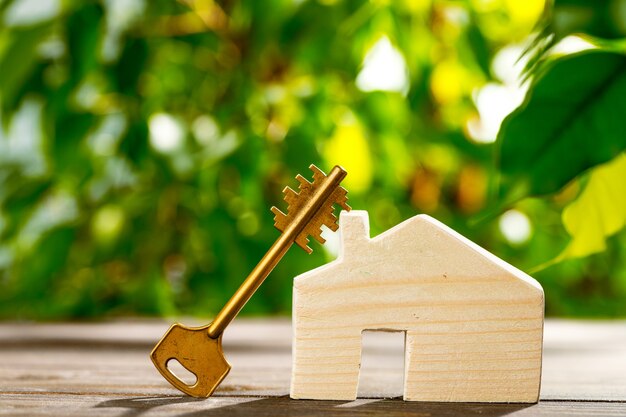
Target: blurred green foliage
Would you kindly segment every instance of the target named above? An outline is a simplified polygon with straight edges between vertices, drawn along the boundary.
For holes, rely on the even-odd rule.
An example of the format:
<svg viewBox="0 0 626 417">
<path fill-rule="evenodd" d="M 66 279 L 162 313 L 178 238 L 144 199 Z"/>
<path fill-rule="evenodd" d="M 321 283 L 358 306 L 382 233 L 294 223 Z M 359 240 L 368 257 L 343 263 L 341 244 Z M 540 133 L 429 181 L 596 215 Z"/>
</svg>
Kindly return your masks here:
<svg viewBox="0 0 626 417">
<path fill-rule="evenodd" d="M 606 162 L 620 153 L 626 146 L 626 126 L 622 121 L 626 92 L 626 55 L 597 50 L 575 54 L 554 61 L 535 82 L 526 104 L 510 117 L 500 131 L 501 138 L 500 159 L 502 178 L 501 194 L 505 195 L 517 192 L 510 189 L 512 184 L 523 187 L 525 194 L 546 194 L 558 191 L 583 171 L 600 163 Z M 528 140 L 530 133 L 534 138 Z"/>
<path fill-rule="evenodd" d="M 374 235 L 421 211 L 432 215 L 524 271 L 557 259 L 561 261 L 535 274 L 545 288 L 548 314 L 574 316 L 626 315 L 626 238 L 619 225 L 603 235 L 601 249 L 574 252 L 575 257 L 599 252 L 586 258 L 559 257 L 575 234 L 560 217 L 589 181 L 584 170 L 617 154 L 623 148 L 567 172 L 558 159 L 564 154 L 587 155 L 588 149 L 564 137 L 563 146 L 541 170 L 531 170 L 538 156 L 526 150 L 553 137 L 541 135 L 550 115 L 523 121 L 533 110 L 533 97 L 508 119 L 494 144 L 500 120 L 522 100 L 525 90 L 516 79 L 525 64 L 515 64 L 544 8 L 543 0 L 403 1 L 312 1 L 109 0 L 97 1 L 5 0 L 0 2 L 0 317 L 46 319 L 111 315 L 215 314 L 277 236 L 268 207 L 281 205 L 283 185 L 295 186 L 295 173 L 311 177 L 306 168 L 312 162 L 327 170 L 338 162 L 350 172 L 345 182 L 352 208 L 369 210 Z M 537 73 L 528 96 L 541 98 L 542 81 L 554 92 L 562 77 L 550 81 L 549 70 L 568 64 L 546 56 L 557 41 L 577 31 L 605 37 L 598 19 L 583 19 L 556 29 L 554 13 L 591 6 L 559 1 L 543 13 L 543 28 L 528 56 Z M 249 314 L 288 313 L 291 305 L 291 278 L 332 258 L 331 242 L 325 247 L 315 246 L 312 256 L 293 248 L 243 311 Z M 611 26 L 611 51 L 617 55 L 623 20 Z M 622 14 L 600 12 L 620 2 L 600 2 L 591 10 L 603 19 Z M 517 174 L 530 175 L 536 187 L 518 187 Z M 582 74 L 592 80 L 598 66 L 591 62 Z M 509 186 L 519 191 L 512 198 L 503 191 Z M 522 198 L 535 193 L 550 194 L 540 198 Z M 604 140 L 611 146 L 624 138 Z M 598 96 L 579 96 L 586 103 Z M 511 133 L 518 124 L 527 128 Z"/>
</svg>

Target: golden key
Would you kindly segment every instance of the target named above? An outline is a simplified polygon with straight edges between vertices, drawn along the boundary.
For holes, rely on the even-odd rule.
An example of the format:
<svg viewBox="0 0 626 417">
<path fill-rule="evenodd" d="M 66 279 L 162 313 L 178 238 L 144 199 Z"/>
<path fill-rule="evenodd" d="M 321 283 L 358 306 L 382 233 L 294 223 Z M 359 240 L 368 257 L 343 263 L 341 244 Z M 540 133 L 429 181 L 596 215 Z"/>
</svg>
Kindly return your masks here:
<svg viewBox="0 0 626 417">
<path fill-rule="evenodd" d="M 313 164 L 309 167 L 313 172 L 313 182 L 311 183 L 299 174 L 296 178 L 300 184 L 298 193 L 289 187 L 284 188 L 285 200 L 288 204 L 288 214 L 283 213 L 275 207 L 270 208 L 275 215 L 275 225 L 282 233 L 235 293 L 218 314 L 210 325 L 194 328 L 175 323 L 166 333 L 151 352 L 151 358 L 158 371 L 175 387 L 186 394 L 196 397 L 209 397 L 229 372 L 231 367 L 224 357 L 222 346 L 222 332 L 235 317 L 292 245 L 295 243 L 310 254 L 312 250 L 308 245 L 310 235 L 322 244 L 326 241 L 321 236 L 321 226 L 325 225 L 333 231 L 338 229 L 337 218 L 334 214 L 334 204 L 338 204 L 346 210 L 351 210 L 347 203 L 347 191 L 339 185 L 348 173 L 339 166 L 335 166 L 327 176 Z M 177 377 L 168 367 L 168 362 L 175 360 L 196 377 L 196 382 L 190 386 Z"/>
</svg>

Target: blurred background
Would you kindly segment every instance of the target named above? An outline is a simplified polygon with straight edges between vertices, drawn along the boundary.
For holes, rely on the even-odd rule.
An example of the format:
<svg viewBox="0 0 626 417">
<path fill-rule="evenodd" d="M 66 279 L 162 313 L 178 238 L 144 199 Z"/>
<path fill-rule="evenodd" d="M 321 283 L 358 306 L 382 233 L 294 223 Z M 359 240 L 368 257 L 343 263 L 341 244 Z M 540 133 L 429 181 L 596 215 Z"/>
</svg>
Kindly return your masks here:
<svg viewBox="0 0 626 417">
<path fill-rule="evenodd" d="M 501 191 L 514 175 L 537 173 L 539 185 L 569 164 L 565 153 L 549 161 L 549 174 L 532 171 L 538 154 L 524 163 L 522 152 L 504 152 L 507 143 L 527 149 L 536 141 L 560 140 L 573 121 L 563 120 L 555 138 L 543 138 L 552 108 L 540 107 L 537 123 L 514 123 L 533 109 L 532 92 L 538 100 L 552 92 L 566 101 L 572 97 L 557 88 L 563 76 L 549 78 L 551 70 L 578 63 L 585 53 L 608 54 L 618 63 L 601 90 L 590 88 L 576 106 L 577 113 L 589 108 L 619 120 L 626 106 L 610 112 L 596 106 L 605 90 L 624 88 L 623 39 L 626 31 L 625 1 L 568 1 L 545 4 L 544 0 L 391 1 L 315 0 L 218 1 L 206 0 L 0 0 L 0 318 L 45 320 L 143 315 L 214 315 L 278 236 L 269 207 L 285 208 L 281 192 L 285 185 L 296 186 L 296 173 L 310 178 L 309 163 L 328 171 L 336 163 L 348 170 L 349 205 L 369 212 L 373 236 L 414 215 L 428 213 L 539 280 L 545 289 L 548 316 L 626 316 L 626 198 L 622 127 L 603 123 L 587 144 L 609 143 L 599 159 L 588 160 L 549 188 L 527 187 L 513 194 Z M 334 258 L 338 238 L 326 230 L 327 246 L 314 243 L 312 256 L 292 248 L 244 310 L 243 314 L 290 314 L 293 277 Z M 586 155 L 586 147 L 565 137 L 567 153 Z M 596 80 L 596 65 L 565 72 Z M 584 236 L 577 226 L 591 218 L 594 222 Z M 522 103 L 527 103 L 509 117 L 509 131 L 501 121 Z M 613 94 L 619 105 L 626 96 Z"/>
</svg>

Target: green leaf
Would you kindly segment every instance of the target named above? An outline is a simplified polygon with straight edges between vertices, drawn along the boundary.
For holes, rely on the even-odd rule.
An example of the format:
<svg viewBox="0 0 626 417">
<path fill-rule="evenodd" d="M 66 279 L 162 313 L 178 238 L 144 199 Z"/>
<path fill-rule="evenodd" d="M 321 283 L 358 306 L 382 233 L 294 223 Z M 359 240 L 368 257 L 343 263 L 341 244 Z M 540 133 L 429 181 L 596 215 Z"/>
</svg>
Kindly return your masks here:
<svg viewBox="0 0 626 417">
<path fill-rule="evenodd" d="M 564 209 L 562 217 L 565 228 L 572 237 L 572 239 L 566 248 L 557 259 L 561 260 L 566 258 L 581 257 L 604 251 L 606 247 L 606 239 L 621 230 L 626 224 L 626 184 L 624 180 L 626 176 L 626 154 L 621 154 L 613 160 L 594 169 L 591 173 L 588 183 L 578 198 Z"/>
<path fill-rule="evenodd" d="M 626 2 L 622 0 L 599 0 L 591 2 L 587 0 L 553 0 L 552 4 L 545 8 L 543 15 L 537 25 L 537 34 L 525 52 L 528 56 L 527 72 L 533 72 L 541 68 L 541 64 L 549 57 L 548 53 L 559 41 L 570 35 L 575 35 L 601 42 L 607 39 L 619 39 L 626 36 L 626 28 L 624 24 L 626 12 Z"/>
<path fill-rule="evenodd" d="M 523 105 L 508 116 L 503 123 L 498 136 L 500 147 L 500 168 L 501 174 L 500 197 L 506 204 L 527 196 L 553 193 L 587 169 L 611 159 L 626 148 L 626 126 L 624 122 L 626 105 L 626 56 L 616 53 L 593 50 L 555 60 L 532 85 Z"/>
<path fill-rule="evenodd" d="M 614 39 L 622 37 L 626 35 L 626 28 L 623 23 L 624 13 L 624 0 L 598 0 L 591 2 L 587 0 L 554 0 L 554 5 L 552 10 L 546 9 L 548 17 L 548 26 L 556 41 L 557 41 L 571 34 L 577 34 L 582 33 L 604 38 Z"/>
<path fill-rule="evenodd" d="M 12 105 L 16 94 L 31 73 L 38 60 L 37 53 L 37 49 L 41 42 L 51 33 L 52 25 L 48 23 L 42 25 L 16 30 L 12 33 L 6 32 L 4 34 L 7 45 L 4 50 L 0 50 L 0 98 L 3 106 L 8 106 Z"/>
</svg>

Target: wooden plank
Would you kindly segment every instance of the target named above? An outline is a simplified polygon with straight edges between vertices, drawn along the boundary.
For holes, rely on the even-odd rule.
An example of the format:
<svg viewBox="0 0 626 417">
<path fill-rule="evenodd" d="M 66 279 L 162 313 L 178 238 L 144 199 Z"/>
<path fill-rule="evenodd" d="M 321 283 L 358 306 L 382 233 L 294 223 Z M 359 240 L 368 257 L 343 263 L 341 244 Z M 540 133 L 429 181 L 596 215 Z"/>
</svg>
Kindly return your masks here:
<svg viewBox="0 0 626 417">
<path fill-rule="evenodd" d="M 186 396 L 135 396 L 87 395 L 5 394 L 0 397 L 0 416 L 53 416 L 76 417 L 88 415 L 93 416 L 129 417 L 133 416 L 150 417 L 198 417 L 225 416 L 229 415 L 263 417 L 292 416 L 365 416 L 382 415 L 391 417 L 432 416 L 444 417 L 461 416 L 471 416 L 492 417 L 501 416 L 526 417 L 534 416 L 541 417 L 580 417 L 584 416 L 607 417 L 625 416 L 626 404 L 611 402 L 604 403 L 584 402 L 575 403 L 543 401 L 536 405 L 504 404 L 427 403 L 407 402 L 399 400 L 361 399 L 350 402 L 333 401 L 293 400 L 286 396 L 262 398 L 252 397 L 212 397 L 208 399 L 197 399 Z"/>
<path fill-rule="evenodd" d="M 0 363 L 0 392 L 36 392 L 41 391 L 65 393 L 101 393 L 147 395 L 179 395 L 178 391 L 172 388 L 153 367 L 148 355 L 153 346 L 170 325 L 161 321 L 149 323 L 51 324 L 0 325 L 0 354 L 3 359 Z M 242 320 L 226 329 L 224 349 L 227 359 L 236 365 L 215 395 L 286 395 L 288 391 L 291 361 L 290 356 L 291 331 L 288 319 L 263 322 Z"/>
<path fill-rule="evenodd" d="M 555 400 L 626 401 L 626 321 L 584 321 L 546 320 L 544 334 L 544 356 L 542 378 L 541 398 Z"/>
<path fill-rule="evenodd" d="M 255 320 L 239 319 L 228 328 L 224 338 L 226 356 L 234 368 L 209 402 L 199 402 L 182 396 L 167 383 L 153 367 L 148 357 L 151 349 L 168 327 L 169 322 L 161 321 L 84 324 L 0 324 L 0 415 L 83 415 L 87 414 L 125 416 L 144 415 L 202 415 L 203 410 L 219 406 L 222 411 L 241 412 L 244 416 L 249 412 L 270 413 L 272 409 L 288 414 L 300 407 L 305 408 L 304 415 L 317 413 L 314 403 L 325 409 L 335 407 L 337 403 L 314 402 L 308 406 L 309 401 L 289 402 L 285 397 L 277 403 L 267 400 L 254 405 L 240 405 L 261 398 L 287 396 L 289 391 L 291 364 L 291 328 L 289 319 Z M 626 415 L 626 321 L 594 322 L 547 320 L 545 328 L 544 360 L 541 399 L 540 408 L 513 410 L 520 415 L 564 415 L 567 406 L 572 415 Z M 377 338 L 378 332 L 364 338 L 363 366 L 359 396 L 376 398 L 402 395 L 402 386 L 403 348 L 400 338 Z M 387 407 L 412 413 L 425 412 L 419 405 L 407 405 L 398 401 L 369 406 L 353 404 L 357 411 L 374 413 L 372 407 Z M 470 416 L 474 409 L 467 405 L 462 411 Z M 567 402 L 553 400 L 585 400 L 589 402 Z M 188 325 L 196 324 L 191 320 L 183 320 Z M 622 402 L 606 404 L 592 401 Z"/>
</svg>

